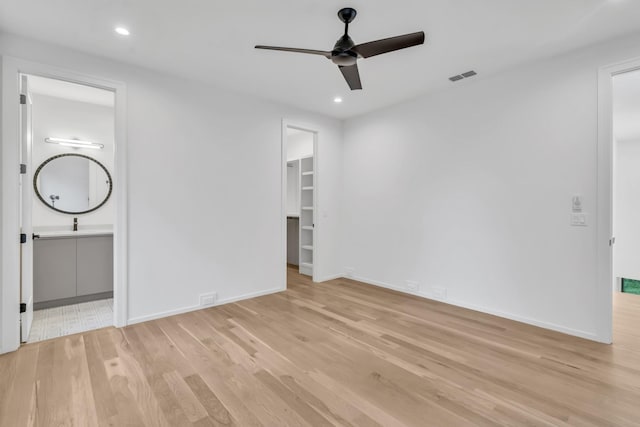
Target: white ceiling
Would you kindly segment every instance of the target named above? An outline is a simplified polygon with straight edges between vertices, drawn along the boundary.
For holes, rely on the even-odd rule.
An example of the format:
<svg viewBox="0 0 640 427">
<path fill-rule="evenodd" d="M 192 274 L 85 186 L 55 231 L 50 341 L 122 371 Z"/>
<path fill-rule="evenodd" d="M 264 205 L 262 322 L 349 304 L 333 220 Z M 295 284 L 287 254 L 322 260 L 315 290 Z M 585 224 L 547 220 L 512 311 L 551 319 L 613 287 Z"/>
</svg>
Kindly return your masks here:
<svg viewBox="0 0 640 427">
<path fill-rule="evenodd" d="M 37 76 L 28 76 L 28 88 L 30 93 L 38 94 L 98 105 L 114 107 L 114 96 L 113 92 L 88 86 Z"/>
<path fill-rule="evenodd" d="M 366 0 L 323 0 L 253 0 L 231 1 L 194 0 L 56 0 L 2 0 L 0 4 L 0 30 L 37 39 L 215 84 L 341 118 L 359 114 L 452 85 L 446 78 L 473 69 L 483 76 L 528 60 L 552 55 L 638 30 L 640 19 L 640 0 Z M 422 30 L 428 35 L 425 45 L 359 61 L 364 90 L 351 92 L 336 67 L 323 57 L 282 52 L 258 51 L 252 46 L 263 44 L 330 50 L 344 28 L 335 15 L 344 5 L 356 8 L 359 14 L 350 28 L 350 34 L 356 43 Z M 132 31 L 129 37 L 117 36 L 112 29 L 117 25 L 125 26 Z M 343 104 L 333 104 L 334 96 L 343 96 Z M 471 79 L 457 84 L 473 84 Z"/>
<path fill-rule="evenodd" d="M 622 74 L 614 77 L 613 107 L 614 119 L 614 136 L 617 141 L 640 141 L 640 71 L 635 71 Z"/>
</svg>

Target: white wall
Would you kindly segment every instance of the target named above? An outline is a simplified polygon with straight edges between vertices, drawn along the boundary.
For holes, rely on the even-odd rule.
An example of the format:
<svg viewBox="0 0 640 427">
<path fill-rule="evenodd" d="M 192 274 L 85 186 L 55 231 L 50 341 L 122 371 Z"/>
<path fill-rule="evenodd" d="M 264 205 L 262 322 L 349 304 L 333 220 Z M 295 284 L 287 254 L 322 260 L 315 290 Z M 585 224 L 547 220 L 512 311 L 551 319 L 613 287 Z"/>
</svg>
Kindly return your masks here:
<svg viewBox="0 0 640 427">
<path fill-rule="evenodd" d="M 287 170 L 287 215 L 300 215 L 300 165 L 298 160 L 313 155 L 314 145 L 314 134 L 310 132 L 287 128 L 286 151 L 286 156 L 289 166 Z"/>
<path fill-rule="evenodd" d="M 344 140 L 344 265 L 358 279 L 407 291 L 406 280 L 419 282 L 421 296 L 436 297 L 446 294 L 446 301 L 588 338 L 605 340 L 597 325 L 611 324 L 596 300 L 596 284 L 597 83 L 598 67 L 640 55 L 640 37 L 636 36 L 605 43 L 564 56 L 525 65 L 494 76 L 465 81 L 448 90 L 346 121 Z M 582 195 L 589 218 L 589 227 L 569 227 L 572 195 Z"/>
<path fill-rule="evenodd" d="M 102 163 L 113 177 L 114 153 L 114 109 L 110 107 L 36 94 L 33 94 L 33 140 L 32 165 L 28 170 L 35 171 L 37 167 L 52 156 L 65 153 L 73 153 L 87 155 Z M 72 226 L 72 217 L 79 217 L 79 227 L 89 227 L 97 225 L 113 225 L 115 193 L 110 198 L 106 204 L 96 211 L 82 215 L 63 214 L 55 211 L 44 205 L 34 194 L 33 209 L 33 227 L 43 227 Z M 43 142 L 45 137 L 76 138 L 100 143 L 105 146 L 102 150 L 72 148 Z"/>
<path fill-rule="evenodd" d="M 289 161 L 313 155 L 313 150 L 314 134 L 311 132 L 287 129 L 288 134 L 287 137 L 287 161 Z"/>
<path fill-rule="evenodd" d="M 325 212 L 319 223 L 320 278 L 341 274 L 341 265 L 338 256 L 341 178 L 341 123 L 336 120 L 248 96 L 84 54 L 75 51 L 3 34 L 0 38 L 0 53 L 113 80 L 119 80 L 127 84 L 127 110 L 129 218 L 129 320 L 136 321 L 196 307 L 200 293 L 217 291 L 219 302 L 282 289 L 284 263 L 281 257 L 282 216 L 281 207 L 281 145 L 282 119 L 312 125 L 320 131 L 322 142 L 319 152 L 322 192 L 320 202 Z"/>
<path fill-rule="evenodd" d="M 300 210 L 300 162 L 296 160 L 292 161 L 288 161 L 287 164 L 286 174 L 287 178 L 286 211 L 287 216 L 300 216 Z"/>
<path fill-rule="evenodd" d="M 616 240 L 614 247 L 614 273 L 615 277 L 640 280 L 640 140 L 634 141 L 622 141 L 616 142 L 615 159 L 614 226 L 614 233 Z"/>
</svg>

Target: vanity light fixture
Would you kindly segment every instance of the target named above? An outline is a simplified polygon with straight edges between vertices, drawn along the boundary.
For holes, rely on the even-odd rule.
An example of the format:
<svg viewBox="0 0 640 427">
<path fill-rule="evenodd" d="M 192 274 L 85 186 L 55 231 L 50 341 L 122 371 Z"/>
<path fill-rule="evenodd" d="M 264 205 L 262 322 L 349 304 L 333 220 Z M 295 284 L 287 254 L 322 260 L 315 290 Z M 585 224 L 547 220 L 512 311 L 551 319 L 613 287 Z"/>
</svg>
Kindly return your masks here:
<svg viewBox="0 0 640 427">
<path fill-rule="evenodd" d="M 127 28 L 123 27 L 117 27 L 113 30 L 118 34 L 124 36 L 128 36 L 130 35 L 130 31 Z"/>
<path fill-rule="evenodd" d="M 334 99 L 334 103 L 338 103 L 338 104 L 343 102 L 343 101 L 341 97 L 335 97 Z"/>
<path fill-rule="evenodd" d="M 80 140 L 71 139 L 55 138 L 51 138 L 47 137 L 44 142 L 51 143 L 71 147 L 80 148 L 99 149 L 103 149 L 105 145 L 98 143 Z"/>
</svg>

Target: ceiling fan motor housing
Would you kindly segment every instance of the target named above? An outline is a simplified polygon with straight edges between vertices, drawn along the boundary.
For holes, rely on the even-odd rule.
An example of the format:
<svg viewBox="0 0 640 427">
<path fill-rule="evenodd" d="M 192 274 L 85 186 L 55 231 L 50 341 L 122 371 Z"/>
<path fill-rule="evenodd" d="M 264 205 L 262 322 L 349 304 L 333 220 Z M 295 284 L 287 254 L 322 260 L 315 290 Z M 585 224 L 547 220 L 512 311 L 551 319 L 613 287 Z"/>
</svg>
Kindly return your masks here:
<svg viewBox="0 0 640 427">
<path fill-rule="evenodd" d="M 350 66 L 355 64 L 358 58 L 358 54 L 351 49 L 356 45 L 351 38 L 346 34 L 337 41 L 331 53 L 331 59 L 334 64 L 341 66 Z"/>
<path fill-rule="evenodd" d="M 356 53 L 351 51 L 337 51 L 333 50 L 332 53 L 331 59 L 334 64 L 341 66 L 351 66 L 356 64 L 358 57 Z"/>
</svg>

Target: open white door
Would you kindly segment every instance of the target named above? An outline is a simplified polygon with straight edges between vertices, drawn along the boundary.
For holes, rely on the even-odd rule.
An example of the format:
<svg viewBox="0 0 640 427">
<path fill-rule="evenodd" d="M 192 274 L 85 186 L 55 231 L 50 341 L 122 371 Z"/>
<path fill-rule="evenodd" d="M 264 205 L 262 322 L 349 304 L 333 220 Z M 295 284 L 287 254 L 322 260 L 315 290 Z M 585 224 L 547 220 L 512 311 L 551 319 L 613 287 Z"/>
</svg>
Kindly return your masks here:
<svg viewBox="0 0 640 427">
<path fill-rule="evenodd" d="M 28 79 L 27 75 L 21 75 L 20 86 L 21 92 L 20 126 L 20 141 L 21 145 L 20 156 L 21 169 L 20 182 L 20 222 L 22 238 L 24 242 L 21 246 L 21 296 L 20 300 L 21 306 L 21 342 L 27 342 L 33 319 L 33 244 L 32 235 L 33 231 L 32 222 L 32 191 L 31 178 L 33 174 L 31 167 L 32 143 L 32 107 L 31 98 L 28 91 Z"/>
</svg>

